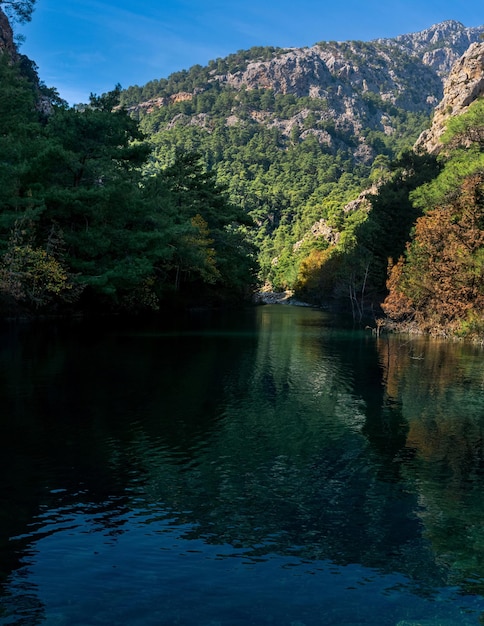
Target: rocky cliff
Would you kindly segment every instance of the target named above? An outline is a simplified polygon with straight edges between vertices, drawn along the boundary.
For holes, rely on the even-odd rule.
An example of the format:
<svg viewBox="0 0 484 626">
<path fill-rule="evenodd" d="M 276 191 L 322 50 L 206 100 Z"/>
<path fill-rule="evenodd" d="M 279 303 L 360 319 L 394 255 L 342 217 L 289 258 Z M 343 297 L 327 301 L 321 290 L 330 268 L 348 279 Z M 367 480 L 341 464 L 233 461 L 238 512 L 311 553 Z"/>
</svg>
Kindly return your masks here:
<svg viewBox="0 0 484 626">
<path fill-rule="evenodd" d="M 250 61 L 243 68 L 224 74 L 213 73 L 213 79 L 236 88 L 270 88 L 276 93 L 335 99 L 348 98 L 355 92 L 365 93 L 370 92 L 379 93 L 384 101 L 403 104 L 408 108 L 436 104 L 437 94 L 442 87 L 441 79 L 446 76 L 454 63 L 473 42 L 477 42 L 484 31 L 484 27 L 467 28 L 458 22 L 449 20 L 417 33 L 402 35 L 393 39 L 378 39 L 373 41 L 321 42 L 311 47 L 280 50 L 270 60 Z"/>
<path fill-rule="evenodd" d="M 18 59 L 18 53 L 17 48 L 14 42 L 13 32 L 7 17 L 0 7 L 0 53 L 7 53 L 11 57 L 16 60 Z"/>
<path fill-rule="evenodd" d="M 449 118 L 464 113 L 471 104 L 478 98 L 484 96 L 484 42 L 482 43 L 471 43 L 463 55 L 454 62 L 444 83 L 444 91 L 442 99 L 434 111 L 431 127 L 422 133 L 415 144 L 414 149 L 418 152 L 428 152 L 432 154 L 438 154 L 442 148 L 440 137 L 445 131 Z M 356 200 L 351 202 L 345 207 L 345 211 L 350 211 L 368 207 L 366 196 L 370 193 L 377 193 L 377 189 L 364 191 Z"/>
<path fill-rule="evenodd" d="M 438 154 L 441 148 L 440 138 L 445 130 L 449 117 L 462 114 L 476 99 L 484 95 L 484 43 L 473 43 L 463 55 L 453 66 L 448 77 L 445 81 L 443 99 L 435 110 L 431 128 L 423 132 L 416 144 L 416 149 Z"/>
<path fill-rule="evenodd" d="M 484 30 L 483 26 L 471 28 L 467 28 L 459 22 L 452 20 L 448 20 L 416 33 L 398 36 L 393 40 L 378 40 L 393 43 L 410 54 L 414 54 L 422 58 L 423 64 L 432 68 L 442 77 L 447 76 L 457 59 L 468 49 L 471 44 L 480 40 Z"/>
</svg>

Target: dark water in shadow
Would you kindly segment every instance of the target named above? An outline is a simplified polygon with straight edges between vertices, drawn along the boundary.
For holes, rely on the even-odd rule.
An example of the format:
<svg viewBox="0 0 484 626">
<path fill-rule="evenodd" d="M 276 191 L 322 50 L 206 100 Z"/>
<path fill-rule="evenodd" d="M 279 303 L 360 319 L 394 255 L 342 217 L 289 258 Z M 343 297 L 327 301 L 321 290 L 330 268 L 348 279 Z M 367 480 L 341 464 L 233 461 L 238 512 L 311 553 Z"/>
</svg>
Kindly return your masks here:
<svg viewBox="0 0 484 626">
<path fill-rule="evenodd" d="M 428 340 L 391 337 L 376 339 L 366 332 L 338 328 L 327 314 L 303 308 L 268 306 L 234 314 L 195 314 L 185 319 L 127 326 L 119 322 L 22 325 L 7 325 L 0 337 L 0 624 L 83 626 L 100 624 L 159 625 L 354 625 L 445 626 L 483 623 L 484 605 L 484 351 L 480 348 Z"/>
</svg>

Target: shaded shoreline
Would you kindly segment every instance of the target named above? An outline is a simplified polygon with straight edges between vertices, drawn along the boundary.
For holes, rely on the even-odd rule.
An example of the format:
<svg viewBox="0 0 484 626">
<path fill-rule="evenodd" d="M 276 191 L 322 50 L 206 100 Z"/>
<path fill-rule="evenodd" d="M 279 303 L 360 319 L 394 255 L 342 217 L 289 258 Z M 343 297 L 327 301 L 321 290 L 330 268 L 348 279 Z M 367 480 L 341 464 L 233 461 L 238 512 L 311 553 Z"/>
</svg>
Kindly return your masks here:
<svg viewBox="0 0 484 626">
<path fill-rule="evenodd" d="M 288 290 L 289 291 L 277 292 L 264 291 L 258 292 L 254 295 L 254 302 L 257 304 L 278 304 L 307 307 L 312 307 L 315 305 L 295 299 L 292 291 Z"/>
</svg>

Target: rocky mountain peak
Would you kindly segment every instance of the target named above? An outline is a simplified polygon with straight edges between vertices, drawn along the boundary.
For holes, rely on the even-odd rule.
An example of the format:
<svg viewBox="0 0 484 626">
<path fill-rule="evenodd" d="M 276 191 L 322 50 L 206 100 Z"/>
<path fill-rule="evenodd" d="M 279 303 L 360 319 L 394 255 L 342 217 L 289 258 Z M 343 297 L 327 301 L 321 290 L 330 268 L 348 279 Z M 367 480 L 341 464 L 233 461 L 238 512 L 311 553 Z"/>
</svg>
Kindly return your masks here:
<svg viewBox="0 0 484 626">
<path fill-rule="evenodd" d="M 420 32 L 398 36 L 393 40 L 396 44 L 405 48 L 408 52 L 420 55 L 424 64 L 434 69 L 440 77 L 446 77 L 450 71 L 453 65 L 472 43 L 478 42 L 484 30 L 482 26 L 469 28 L 454 20 L 448 20 L 434 25 Z"/>
</svg>

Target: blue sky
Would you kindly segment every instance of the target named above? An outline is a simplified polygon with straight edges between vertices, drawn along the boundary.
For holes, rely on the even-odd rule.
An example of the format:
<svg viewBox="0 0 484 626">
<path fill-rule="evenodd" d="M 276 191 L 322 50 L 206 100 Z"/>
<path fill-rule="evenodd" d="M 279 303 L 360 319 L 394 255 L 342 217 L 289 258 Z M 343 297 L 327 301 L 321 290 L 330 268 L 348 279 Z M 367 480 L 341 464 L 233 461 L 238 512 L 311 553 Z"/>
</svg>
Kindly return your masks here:
<svg viewBox="0 0 484 626">
<path fill-rule="evenodd" d="M 91 92 L 100 94 L 110 90 L 119 82 L 124 88 L 134 84 L 142 85 L 155 78 L 167 77 L 170 73 L 215 59 L 256 45 L 291 46 L 309 46 L 323 40 L 372 39 L 419 31 L 447 19 L 457 20 L 470 27 L 484 24 L 484 4 L 481 0 L 347 0 L 43 0 L 38 0 L 31 24 L 16 27 L 16 32 L 27 37 L 20 50 L 38 64 L 41 79 L 50 87 L 55 87 L 70 104 L 87 101 Z"/>
</svg>

